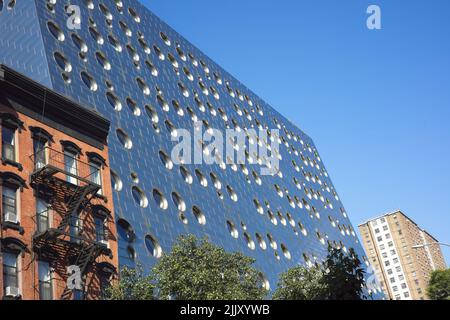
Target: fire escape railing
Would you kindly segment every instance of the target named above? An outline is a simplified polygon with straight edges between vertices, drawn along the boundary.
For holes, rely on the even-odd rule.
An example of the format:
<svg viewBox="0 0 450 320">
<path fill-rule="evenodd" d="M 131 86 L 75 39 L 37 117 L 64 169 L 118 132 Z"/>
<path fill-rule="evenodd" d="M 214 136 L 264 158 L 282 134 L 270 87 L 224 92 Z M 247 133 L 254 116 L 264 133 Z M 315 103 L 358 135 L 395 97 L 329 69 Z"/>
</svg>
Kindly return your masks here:
<svg viewBox="0 0 450 320">
<path fill-rule="evenodd" d="M 65 256 L 80 268 L 81 275 L 85 281 L 90 264 L 94 264 L 96 258 L 103 254 L 111 254 L 104 244 L 97 243 L 95 238 L 89 238 L 82 232 L 83 228 L 79 225 L 82 220 L 79 215 L 87 206 L 101 188 L 95 179 L 98 175 L 98 168 L 80 160 L 72 155 L 46 147 L 36 152 L 31 157 L 34 164 L 34 170 L 30 177 L 31 183 L 36 189 L 42 187 L 53 190 L 54 194 L 59 194 L 52 197 L 50 207 L 57 208 L 61 218 L 59 224 L 56 228 L 45 228 L 41 231 L 38 227 L 33 239 L 33 248 L 37 251 L 42 251 L 51 248 L 58 253 L 56 259 L 61 259 L 61 255 Z M 73 291 L 66 287 L 60 299 L 69 299 Z"/>
</svg>

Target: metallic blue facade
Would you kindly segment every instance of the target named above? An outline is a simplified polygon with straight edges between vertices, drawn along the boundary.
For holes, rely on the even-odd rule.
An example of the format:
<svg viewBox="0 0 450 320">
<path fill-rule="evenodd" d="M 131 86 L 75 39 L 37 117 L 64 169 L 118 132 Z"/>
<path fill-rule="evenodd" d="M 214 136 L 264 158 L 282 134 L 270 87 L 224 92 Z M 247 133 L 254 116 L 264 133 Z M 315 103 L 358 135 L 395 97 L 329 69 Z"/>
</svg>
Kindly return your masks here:
<svg viewBox="0 0 450 320">
<path fill-rule="evenodd" d="M 111 168 L 116 177 L 114 199 L 116 218 L 126 220 L 132 227 L 136 236 L 131 242 L 125 237 L 119 238 L 120 265 L 133 265 L 138 261 L 148 268 L 158 260 L 146 244 L 145 238 L 148 234 L 159 243 L 163 251 L 168 251 L 175 238 L 182 234 L 190 233 L 200 236 L 207 236 L 215 243 L 231 251 L 240 251 L 256 259 L 256 264 L 274 289 L 279 273 L 297 264 L 306 264 L 305 256 L 312 262 L 321 261 L 327 253 L 327 241 L 355 249 L 360 256 L 366 256 L 314 145 L 310 138 L 162 21 L 136 0 L 74 0 L 68 1 L 18 0 L 14 8 L 8 10 L 5 3 L 0 13 L 0 61 L 37 80 L 51 88 L 98 111 L 112 122 L 109 140 Z M 236 172 L 228 165 L 225 170 L 216 165 L 185 165 L 194 178 L 193 184 L 186 184 L 176 164 L 170 171 L 161 162 L 159 151 L 170 153 L 174 145 L 164 123 L 167 119 L 177 128 L 192 128 L 193 123 L 187 107 L 192 109 L 200 120 L 207 120 L 211 127 L 221 129 L 238 124 L 242 128 L 257 128 L 259 124 L 275 129 L 280 125 L 280 134 L 286 142 L 280 145 L 281 158 L 280 169 L 284 176 L 261 176 L 262 184 L 258 185 L 251 173 L 253 169 L 259 173 L 258 165 L 247 164 L 250 174 L 247 181 L 245 173 L 239 167 Z M 69 15 L 64 10 L 69 3 L 81 7 L 81 30 L 69 30 L 66 26 Z M 187 225 L 180 220 L 178 209 L 172 200 L 171 192 L 176 192 L 185 200 Z M 152 191 L 156 188 L 167 198 L 168 208 L 163 210 L 154 199 Z M 148 200 L 148 205 L 140 206 L 133 196 L 132 187 L 138 187 Z M 222 182 L 223 200 L 219 196 L 209 176 L 212 171 Z M 132 149 L 126 149 L 116 133 L 117 128 L 124 131 L 132 142 Z M 199 224 L 191 210 L 193 206 L 200 207 L 206 218 L 206 224 Z M 195 175 L 195 169 L 200 170 L 208 180 L 208 187 L 202 187 Z M 232 201 L 224 189 L 228 184 L 234 189 L 239 201 Z M 236 240 L 231 235 L 226 221 L 233 221 L 239 235 Z M 268 246 L 264 251 L 260 246 L 255 234 L 260 234 Z M 184 110 L 184 115 L 180 116 L 172 103 L 175 99 Z M 217 111 L 221 107 L 228 118 L 226 122 L 218 111 L 214 116 L 208 105 Z M 269 244 L 267 233 L 278 243 L 275 251 Z M 146 110 L 155 110 L 159 122 L 153 121 Z M 195 92 L 207 110 L 203 113 L 195 99 Z M 250 248 L 244 232 L 256 243 L 255 249 Z M 259 214 L 253 199 L 258 200 L 265 211 Z M 121 47 L 121 52 L 108 39 L 110 34 Z M 275 214 L 276 226 L 268 216 L 268 209 Z M 276 193 L 275 183 L 283 190 L 283 198 Z M 188 69 L 195 81 L 189 80 L 183 68 Z M 215 88 L 204 91 L 198 82 L 200 77 L 206 88 Z M 132 98 L 136 106 L 128 107 L 127 98 Z M 129 247 L 134 249 L 137 258 L 131 259 Z M 179 88 L 179 82 L 189 92 L 189 96 Z M 282 250 L 282 246 L 290 251 L 291 259 Z M 284 225 L 284 219 L 277 215 L 278 210 L 288 222 Z M 299 221 L 308 233 L 303 235 Z M 74 41 L 74 34 L 85 43 Z M 167 105 L 157 98 L 158 94 L 163 97 Z M 226 84 L 235 92 L 232 97 Z M 148 87 L 138 83 L 138 77 Z M 288 202 L 288 195 L 293 201 L 293 205 Z M 107 92 L 113 93 L 108 100 Z"/>
</svg>

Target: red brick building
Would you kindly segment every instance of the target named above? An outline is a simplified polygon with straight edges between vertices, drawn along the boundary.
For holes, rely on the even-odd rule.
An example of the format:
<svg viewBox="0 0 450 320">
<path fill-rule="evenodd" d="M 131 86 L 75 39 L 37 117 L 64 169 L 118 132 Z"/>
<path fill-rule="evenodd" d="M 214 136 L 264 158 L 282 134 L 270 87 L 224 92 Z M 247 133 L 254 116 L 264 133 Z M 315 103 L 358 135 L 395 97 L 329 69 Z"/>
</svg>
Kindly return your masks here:
<svg viewBox="0 0 450 320">
<path fill-rule="evenodd" d="M 2 195 L 0 206 L 0 299 L 101 299 L 105 289 L 114 278 L 118 268 L 117 244 L 109 166 L 107 141 L 109 122 L 98 114 L 81 106 L 4 66 L 0 66 L 0 139 L 2 146 L 0 152 L 0 191 Z"/>
</svg>

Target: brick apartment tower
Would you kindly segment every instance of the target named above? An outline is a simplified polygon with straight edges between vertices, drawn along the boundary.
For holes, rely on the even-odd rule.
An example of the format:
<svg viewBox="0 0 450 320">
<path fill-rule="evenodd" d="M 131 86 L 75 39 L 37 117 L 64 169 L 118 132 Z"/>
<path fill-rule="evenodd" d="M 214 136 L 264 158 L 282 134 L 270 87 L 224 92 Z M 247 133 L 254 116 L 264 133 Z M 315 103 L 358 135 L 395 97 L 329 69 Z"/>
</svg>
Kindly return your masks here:
<svg viewBox="0 0 450 320">
<path fill-rule="evenodd" d="M 367 255 L 376 272 L 386 296 L 396 300 L 427 300 L 426 290 L 431 274 L 434 270 L 446 269 L 446 264 L 439 245 L 434 243 L 438 242 L 434 237 L 420 227 L 400 210 L 368 221 L 360 225 L 359 228 Z M 416 245 L 432 244 L 419 248 L 414 248 Z"/>
<path fill-rule="evenodd" d="M 109 122 L 96 113 L 59 95 L 39 84 L 4 66 L 0 66 L 0 140 L 2 144 L 0 170 L 0 191 L 2 195 L 0 221 L 0 299 L 48 300 L 53 299 L 99 299 L 117 271 L 118 265 L 117 244 L 109 166 L 107 140 Z M 69 291 L 68 284 L 69 273 L 66 267 L 79 266 L 82 283 L 81 287 Z"/>
</svg>

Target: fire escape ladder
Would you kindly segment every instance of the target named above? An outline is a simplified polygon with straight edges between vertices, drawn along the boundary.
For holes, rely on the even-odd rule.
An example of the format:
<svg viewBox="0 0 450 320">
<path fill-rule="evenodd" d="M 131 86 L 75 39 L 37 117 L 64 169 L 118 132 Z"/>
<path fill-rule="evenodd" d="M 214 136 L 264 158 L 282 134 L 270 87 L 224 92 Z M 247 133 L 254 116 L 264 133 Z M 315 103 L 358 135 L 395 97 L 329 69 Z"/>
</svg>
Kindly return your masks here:
<svg viewBox="0 0 450 320">
<path fill-rule="evenodd" d="M 83 245 L 82 249 L 76 260 L 75 265 L 79 267 L 82 283 L 83 287 L 84 286 L 89 265 L 93 263 L 97 257 L 100 250 L 100 246 L 95 243 L 87 245 Z M 61 300 L 68 300 L 72 297 L 73 290 L 67 287 L 61 296 Z M 84 288 L 82 291 L 84 292 Z"/>
</svg>

